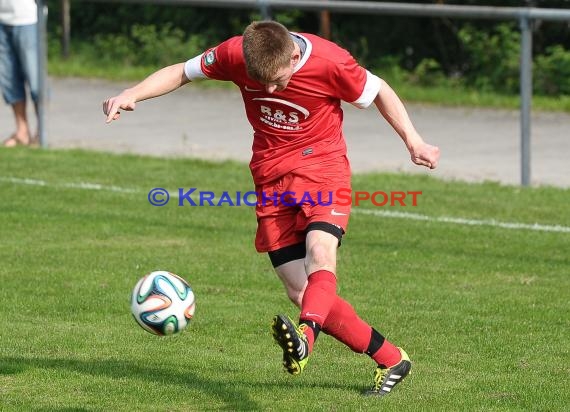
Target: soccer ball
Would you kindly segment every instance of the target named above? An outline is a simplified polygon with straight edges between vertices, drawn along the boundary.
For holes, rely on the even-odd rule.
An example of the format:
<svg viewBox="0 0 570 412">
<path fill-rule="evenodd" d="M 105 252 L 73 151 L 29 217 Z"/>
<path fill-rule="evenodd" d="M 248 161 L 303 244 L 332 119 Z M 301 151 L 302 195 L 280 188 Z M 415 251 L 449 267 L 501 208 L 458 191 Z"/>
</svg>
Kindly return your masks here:
<svg viewBox="0 0 570 412">
<path fill-rule="evenodd" d="M 139 280 L 133 290 L 131 298 L 131 313 L 139 325 L 148 332 L 161 336 L 179 333 L 187 327 L 193 317 L 195 309 L 195 296 L 192 289 L 188 283 L 178 275 L 165 271 L 153 271 Z"/>
</svg>

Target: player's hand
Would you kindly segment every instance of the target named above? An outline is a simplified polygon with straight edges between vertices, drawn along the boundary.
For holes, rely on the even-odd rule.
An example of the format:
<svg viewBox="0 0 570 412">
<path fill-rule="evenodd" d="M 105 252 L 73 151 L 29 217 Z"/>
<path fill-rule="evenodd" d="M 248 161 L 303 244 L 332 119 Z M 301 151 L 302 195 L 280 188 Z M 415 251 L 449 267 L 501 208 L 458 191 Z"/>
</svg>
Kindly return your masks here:
<svg viewBox="0 0 570 412">
<path fill-rule="evenodd" d="M 435 169 L 437 167 L 440 155 L 440 151 L 438 147 L 422 142 L 416 146 L 410 149 L 411 158 L 412 162 L 418 165 L 425 166 L 431 169 Z"/>
<path fill-rule="evenodd" d="M 111 121 L 119 119 L 120 115 L 120 110 L 133 111 L 136 105 L 136 100 L 125 91 L 117 96 L 106 99 L 103 103 L 103 111 L 106 116 L 106 123 L 110 123 Z"/>
</svg>

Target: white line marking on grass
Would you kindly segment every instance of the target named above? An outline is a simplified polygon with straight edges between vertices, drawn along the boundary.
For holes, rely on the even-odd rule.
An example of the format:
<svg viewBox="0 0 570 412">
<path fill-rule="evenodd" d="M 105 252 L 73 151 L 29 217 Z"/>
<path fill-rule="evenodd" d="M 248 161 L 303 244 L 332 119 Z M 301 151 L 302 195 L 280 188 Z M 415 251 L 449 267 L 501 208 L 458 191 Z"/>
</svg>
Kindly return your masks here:
<svg viewBox="0 0 570 412">
<path fill-rule="evenodd" d="M 41 180 L 31 179 L 27 179 L 8 177 L 0 177 L 0 181 L 1 181 L 18 184 L 23 184 L 41 186 L 45 186 L 49 185 L 45 181 Z"/>
<path fill-rule="evenodd" d="M 110 191 L 122 193 L 144 193 L 136 189 L 133 189 L 97 184 L 83 182 L 75 183 L 62 183 L 50 184 L 43 180 L 30 179 L 26 179 L 10 177 L 0 177 L 0 181 L 12 183 L 17 184 L 55 187 L 66 188 L 93 190 Z"/>
<path fill-rule="evenodd" d="M 106 186 L 98 184 L 79 182 L 81 183 L 71 183 L 61 184 L 61 187 L 81 189 L 92 190 L 103 190 L 116 192 L 123 193 L 142 193 L 135 189 L 131 189 L 114 186 Z"/>
<path fill-rule="evenodd" d="M 485 226 L 516 230 L 527 230 L 549 232 L 570 233 L 570 227 L 559 225 L 530 224 L 514 222 L 503 222 L 492 219 L 481 220 L 442 216 L 436 217 L 414 213 L 384 210 L 375 210 L 360 208 L 353 208 L 351 213 L 376 216 L 381 217 L 444 223 L 472 226 Z M 110 191 L 120 193 L 143 194 L 148 194 L 148 192 L 135 189 L 82 182 L 76 183 L 67 183 L 51 184 L 43 180 L 9 177 L 4 177 L 0 176 L 0 182 L 7 182 L 15 184 L 30 185 L 48 187 L 48 186 L 86 190 Z M 173 191 L 170 195 L 175 198 L 178 198 L 178 193 Z M 237 203 L 236 199 L 232 199 L 233 203 Z"/>
<path fill-rule="evenodd" d="M 558 225 L 545 225 L 536 223 L 531 224 L 512 222 L 503 222 L 492 219 L 483 220 L 460 218 L 445 216 L 434 217 L 415 213 L 393 211 L 364 209 L 356 208 L 352 209 L 352 213 L 371 215 L 383 217 L 434 222 L 448 223 L 472 226 L 484 226 L 497 227 L 506 229 L 554 232 L 570 233 L 570 227 Z"/>
</svg>

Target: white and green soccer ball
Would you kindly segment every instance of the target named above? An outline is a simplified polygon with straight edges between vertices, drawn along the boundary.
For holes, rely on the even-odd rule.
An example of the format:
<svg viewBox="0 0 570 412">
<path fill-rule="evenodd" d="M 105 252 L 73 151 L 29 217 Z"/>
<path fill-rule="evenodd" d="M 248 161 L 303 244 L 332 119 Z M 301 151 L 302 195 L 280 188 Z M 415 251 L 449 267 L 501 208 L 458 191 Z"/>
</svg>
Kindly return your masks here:
<svg viewBox="0 0 570 412">
<path fill-rule="evenodd" d="M 166 271 L 153 271 L 140 279 L 133 289 L 131 299 L 131 313 L 139 325 L 148 332 L 158 335 L 171 335 L 179 333 L 187 327 L 192 319 L 195 311 L 195 296 L 191 287 L 184 279 L 177 275 Z"/>
</svg>

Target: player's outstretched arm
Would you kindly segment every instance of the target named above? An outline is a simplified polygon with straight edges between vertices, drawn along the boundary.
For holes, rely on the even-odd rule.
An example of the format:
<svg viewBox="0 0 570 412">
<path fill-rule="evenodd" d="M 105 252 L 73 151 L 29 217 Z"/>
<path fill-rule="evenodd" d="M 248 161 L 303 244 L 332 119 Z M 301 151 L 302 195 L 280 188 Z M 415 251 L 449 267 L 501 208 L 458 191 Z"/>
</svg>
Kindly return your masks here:
<svg viewBox="0 0 570 412">
<path fill-rule="evenodd" d="M 103 113 L 107 116 L 106 123 L 119 119 L 120 115 L 120 110 L 130 111 L 134 110 L 137 102 L 156 97 L 172 92 L 190 81 L 186 76 L 184 72 L 184 63 L 177 64 L 165 67 L 155 72 L 133 87 L 125 90 L 118 95 L 107 99 L 103 103 Z"/>
<path fill-rule="evenodd" d="M 386 82 L 382 80 L 379 94 L 375 98 L 374 102 L 381 114 L 389 123 L 403 140 L 410 153 L 413 163 L 435 169 L 438 163 L 440 154 L 438 147 L 425 143 L 413 125 L 405 108 L 401 100 L 390 86 Z"/>
</svg>

